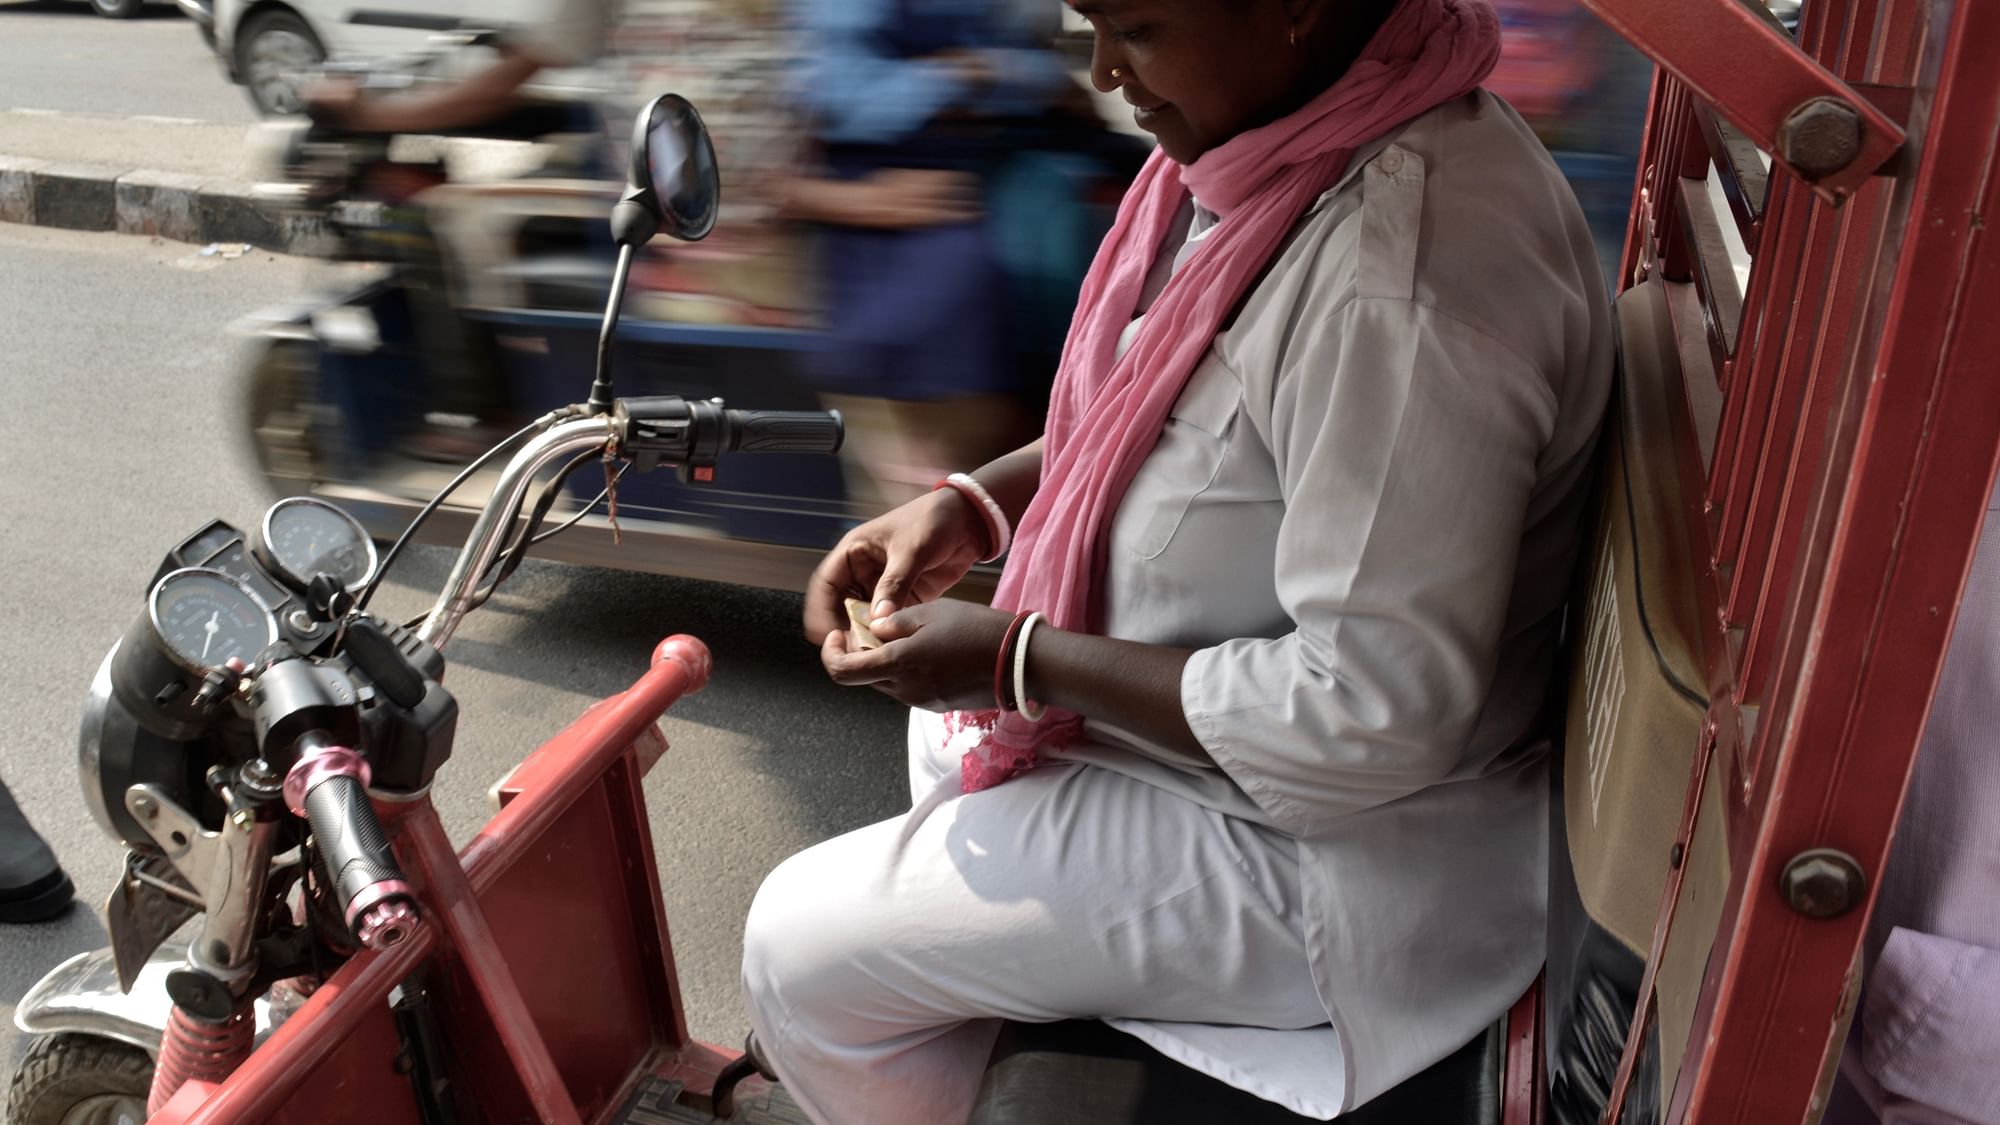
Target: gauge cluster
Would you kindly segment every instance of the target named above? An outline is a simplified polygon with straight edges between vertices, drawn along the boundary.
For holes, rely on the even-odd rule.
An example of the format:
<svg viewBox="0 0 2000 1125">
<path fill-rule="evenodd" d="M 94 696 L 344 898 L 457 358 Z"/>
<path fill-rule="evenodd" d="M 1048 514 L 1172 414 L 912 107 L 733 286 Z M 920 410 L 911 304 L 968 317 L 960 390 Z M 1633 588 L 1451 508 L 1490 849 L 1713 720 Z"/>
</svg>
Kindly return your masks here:
<svg viewBox="0 0 2000 1125">
<path fill-rule="evenodd" d="M 126 804 L 133 784 L 152 784 L 211 823 L 233 797 L 215 787 L 215 768 L 234 769 L 260 756 L 269 737 L 291 746 L 297 740 L 271 733 L 281 723 L 321 724 L 369 755 L 377 786 L 420 790 L 450 754 L 458 706 L 442 685 L 443 655 L 407 628 L 386 625 L 352 608 L 381 563 L 364 528 L 337 507 L 315 498 L 288 498 L 275 503 L 249 531 L 223 521 L 210 522 L 172 548 L 149 584 L 143 606 L 106 659 L 93 686 L 78 744 L 87 797 L 100 824 L 135 850 L 155 847 L 154 838 Z"/>
<path fill-rule="evenodd" d="M 305 594 L 315 576 L 328 574 L 351 593 L 360 590 L 379 562 L 373 541 L 351 516 L 323 500 L 296 497 L 280 500 L 266 512 L 254 533 L 248 534 L 224 521 L 214 521 L 176 547 L 163 563 L 149 595 L 150 620 L 161 647 L 182 668 L 201 676 L 235 658 L 248 663 L 264 648 L 282 638 L 307 651 L 331 635 L 331 628 L 308 611 Z M 251 640 L 262 640 L 246 652 L 240 650 Z"/>
</svg>

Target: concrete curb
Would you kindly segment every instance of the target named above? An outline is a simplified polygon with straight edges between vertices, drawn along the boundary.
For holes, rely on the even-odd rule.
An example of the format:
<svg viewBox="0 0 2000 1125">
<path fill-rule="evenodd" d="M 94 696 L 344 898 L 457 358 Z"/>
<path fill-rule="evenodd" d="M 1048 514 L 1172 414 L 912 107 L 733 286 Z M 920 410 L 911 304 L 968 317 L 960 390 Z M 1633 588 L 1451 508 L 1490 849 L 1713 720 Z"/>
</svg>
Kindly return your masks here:
<svg viewBox="0 0 2000 1125">
<path fill-rule="evenodd" d="M 243 243 L 284 254 L 306 251 L 324 234 L 317 220 L 283 215 L 258 200 L 250 184 L 177 173 L 99 165 L 72 164 L 0 155 L 0 221 L 90 231 L 115 231 L 199 244 L 218 242 Z"/>
</svg>

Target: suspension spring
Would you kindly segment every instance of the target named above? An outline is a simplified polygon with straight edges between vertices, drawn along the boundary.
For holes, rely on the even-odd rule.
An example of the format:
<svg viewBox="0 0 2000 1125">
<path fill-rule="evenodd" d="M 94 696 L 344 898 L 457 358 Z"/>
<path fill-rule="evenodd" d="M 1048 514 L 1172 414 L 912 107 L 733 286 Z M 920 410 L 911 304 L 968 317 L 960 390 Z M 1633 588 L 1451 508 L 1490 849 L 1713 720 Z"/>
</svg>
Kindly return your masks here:
<svg viewBox="0 0 2000 1125">
<path fill-rule="evenodd" d="M 200 1019 L 175 1006 L 166 1027 L 148 1101 L 148 1116 L 158 1113 L 186 1082 L 195 1081 L 218 1084 L 227 1079 L 251 1053 L 255 1029 L 252 1013 L 244 1010 L 219 1023 Z"/>
</svg>

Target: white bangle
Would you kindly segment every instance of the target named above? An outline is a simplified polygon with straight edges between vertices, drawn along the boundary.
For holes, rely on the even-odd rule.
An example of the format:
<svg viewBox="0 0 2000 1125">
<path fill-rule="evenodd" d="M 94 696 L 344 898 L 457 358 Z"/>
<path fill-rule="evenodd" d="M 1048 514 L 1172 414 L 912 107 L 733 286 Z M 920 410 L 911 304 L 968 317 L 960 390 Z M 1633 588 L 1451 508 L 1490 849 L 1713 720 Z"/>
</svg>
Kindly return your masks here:
<svg viewBox="0 0 2000 1125">
<path fill-rule="evenodd" d="M 1032 722 L 1039 721 L 1046 713 L 1046 708 L 1030 700 L 1027 694 L 1026 677 L 1027 656 L 1030 638 L 1037 624 L 1045 618 L 1041 612 L 1033 612 L 1023 621 L 1015 644 L 1013 673 L 1014 677 L 1014 697 L 1016 708 L 1023 717 Z"/>
<path fill-rule="evenodd" d="M 978 561 L 983 563 L 994 561 L 1006 553 L 1011 543 L 1012 533 L 1011 526 L 1003 510 L 982 485 L 968 473 L 952 473 L 945 480 L 964 494 L 969 494 L 982 507 L 993 536 L 993 548 L 989 556 Z"/>
</svg>

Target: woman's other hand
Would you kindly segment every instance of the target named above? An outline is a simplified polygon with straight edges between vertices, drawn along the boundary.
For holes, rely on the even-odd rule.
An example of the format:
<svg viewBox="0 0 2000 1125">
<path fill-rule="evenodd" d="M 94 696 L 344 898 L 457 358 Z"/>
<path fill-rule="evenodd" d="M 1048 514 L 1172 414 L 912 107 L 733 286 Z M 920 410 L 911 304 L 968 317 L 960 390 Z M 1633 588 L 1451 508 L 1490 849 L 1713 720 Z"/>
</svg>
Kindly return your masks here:
<svg viewBox="0 0 2000 1125">
<path fill-rule="evenodd" d="M 807 588 L 804 623 L 807 639 L 821 641 L 834 631 L 845 633 L 848 621 L 843 602 L 850 597 L 867 601 L 876 620 L 905 607 L 934 600 L 956 583 L 990 549 L 985 522 L 969 500 L 954 489 L 943 488 L 905 504 L 849 532 L 817 567 Z"/>
<path fill-rule="evenodd" d="M 872 627 L 882 646 L 865 650 L 855 645 L 845 628 L 828 631 L 822 645 L 822 660 L 831 679 L 844 686 L 871 686 L 906 705 L 937 711 L 994 708 L 994 671 L 999 648 L 1005 640 L 1012 614 L 952 598 L 908 608 L 875 620 Z"/>
</svg>

